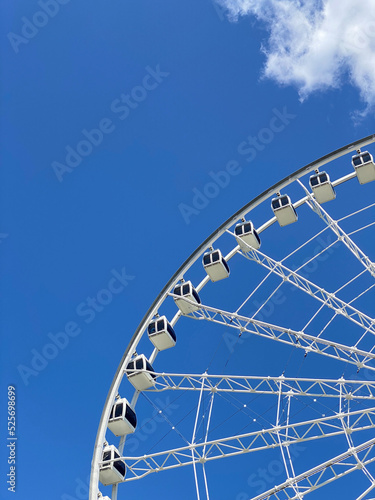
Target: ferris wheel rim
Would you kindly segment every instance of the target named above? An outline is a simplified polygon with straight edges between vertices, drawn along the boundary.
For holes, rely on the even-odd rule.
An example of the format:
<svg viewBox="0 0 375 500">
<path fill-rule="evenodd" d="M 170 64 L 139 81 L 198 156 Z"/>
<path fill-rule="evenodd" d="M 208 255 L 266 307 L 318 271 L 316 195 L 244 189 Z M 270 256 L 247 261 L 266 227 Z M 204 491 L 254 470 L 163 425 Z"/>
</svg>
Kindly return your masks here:
<svg viewBox="0 0 375 500">
<path fill-rule="evenodd" d="M 124 367 L 129 358 L 133 354 L 134 348 L 138 343 L 143 335 L 145 329 L 161 305 L 169 294 L 168 292 L 183 276 L 205 251 L 209 247 L 237 221 L 271 196 L 307 174 L 343 156 L 375 142 L 375 133 L 363 138 L 353 142 L 325 155 L 302 167 L 273 185 L 254 198 L 231 216 L 207 237 L 190 255 L 167 282 L 153 302 L 139 324 L 126 348 L 113 378 L 104 406 L 98 428 L 91 467 L 89 494 L 89 500 L 96 500 L 99 492 L 99 466 L 109 417 L 111 408 L 124 374 Z M 337 180 L 332 185 L 336 185 L 356 176 L 354 172 Z M 117 484 L 113 491 L 116 491 L 114 500 L 117 498 Z M 177 318 L 182 314 L 176 313 Z M 205 282 L 206 278 L 201 283 Z"/>
</svg>

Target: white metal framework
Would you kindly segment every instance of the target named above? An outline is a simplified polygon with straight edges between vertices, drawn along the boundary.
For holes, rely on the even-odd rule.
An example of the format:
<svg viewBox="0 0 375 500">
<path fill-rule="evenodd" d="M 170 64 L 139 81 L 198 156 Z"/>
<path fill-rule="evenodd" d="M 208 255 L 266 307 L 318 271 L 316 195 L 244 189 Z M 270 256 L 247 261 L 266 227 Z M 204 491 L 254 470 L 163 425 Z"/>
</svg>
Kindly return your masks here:
<svg viewBox="0 0 375 500">
<path fill-rule="evenodd" d="M 254 488 L 245 493 L 249 500 L 283 499 L 321 498 L 321 488 L 345 481 L 347 476 L 360 477 L 356 500 L 375 499 L 375 478 L 371 469 L 375 458 L 375 377 L 375 325 L 372 295 L 375 289 L 375 239 L 371 233 L 375 221 L 362 219 L 375 205 L 356 207 L 338 219 L 332 195 L 328 207 L 322 208 L 313 190 L 309 192 L 307 175 L 347 154 L 340 168 L 351 161 L 350 155 L 375 141 L 375 135 L 371 135 L 307 165 L 258 196 L 221 225 L 186 261 L 168 282 L 145 315 L 125 351 L 110 388 L 99 425 L 92 461 L 89 500 L 96 500 L 103 492 L 112 500 L 117 500 L 118 492 L 137 481 L 147 476 L 167 477 L 171 470 L 191 468 L 197 500 L 210 499 L 208 466 L 238 459 L 249 460 L 258 454 L 279 452 L 284 475 L 259 494 Z M 165 422 L 173 436 L 161 436 L 155 448 L 139 454 L 129 453 L 125 442 L 136 428 L 130 425 L 116 444 L 117 457 L 103 462 L 103 449 L 108 449 L 107 439 L 113 441 L 108 425 L 116 398 L 120 392 L 131 391 L 126 376 L 136 389 L 129 404 L 137 413 L 137 402 L 141 396 Z M 182 359 L 180 373 L 169 372 L 163 366 L 163 353 L 156 367 L 155 360 L 160 350 L 174 351 L 181 316 L 189 326 L 188 332 L 198 338 L 207 328 L 218 345 L 204 373 L 190 373 L 187 355 Z M 251 231 L 258 239 L 240 239 L 234 232 L 236 225 L 252 219 L 252 213 L 263 206 L 272 214 L 269 205 L 272 197 L 291 188 L 298 190 L 303 196 L 298 200 L 294 190 L 293 217 L 281 223 L 290 227 L 279 227 L 277 214 L 258 225 L 251 223 Z M 350 274 L 346 268 L 331 289 L 331 276 L 322 270 L 323 277 L 305 271 L 318 261 L 324 262 L 333 247 L 338 249 L 334 260 L 341 259 L 341 252 L 347 251 L 346 262 L 350 262 Z M 189 273 L 213 247 L 219 248 L 222 239 L 230 250 L 226 253 L 217 252 L 227 267 L 219 276 L 208 274 L 216 262 L 206 259 L 201 282 L 193 287 Z M 271 249 L 262 239 L 262 252 L 258 234 L 270 229 L 291 234 L 307 233 L 292 240 L 292 247 L 280 258 L 278 245 Z M 205 287 L 230 286 L 236 273 L 241 285 L 233 288 L 240 294 L 248 282 L 246 295 L 233 307 L 234 293 L 226 291 L 217 295 L 218 306 L 205 299 Z M 169 393 L 184 402 L 176 421 L 158 406 L 156 398 Z M 101 470 L 114 470 L 116 461 L 126 466 L 126 474 L 119 486 L 118 478 L 110 488 L 99 484 Z M 148 328 L 151 323 L 162 320 L 160 334 L 169 334 L 167 344 L 153 342 L 152 355 L 137 354 L 158 330 Z M 299 444 L 311 448 L 315 457 L 321 457 L 314 465 L 303 468 L 303 463 L 295 461 L 293 452 Z M 282 314 L 270 318 L 274 305 L 286 303 L 288 296 L 295 297 L 300 311 L 294 315 Z M 261 369 L 259 345 L 265 350 L 269 367 L 283 366 L 282 374 L 252 375 L 254 367 Z M 210 368 L 223 340 L 229 342 L 222 373 L 211 373 Z M 356 172 L 339 175 L 334 168 L 330 175 L 330 189 L 349 185 Z M 315 244 L 314 254 L 295 267 L 291 259 Z M 285 376 L 293 355 L 300 365 L 296 376 Z M 307 217 L 323 228 L 309 233 L 302 221 Z M 357 238 L 364 230 L 373 243 L 363 249 Z M 231 272 L 226 264 L 230 259 L 245 270 Z M 182 283 L 189 284 L 189 294 L 174 293 Z M 298 376 L 306 360 L 309 376 Z M 317 247 L 316 242 L 329 232 L 331 237 Z M 238 365 L 245 353 L 249 353 L 249 363 Z M 135 361 L 141 359 L 145 366 L 138 369 Z M 280 349 L 285 354 L 275 357 L 271 355 Z M 353 226 L 346 223 L 356 218 L 360 221 Z M 112 477 L 108 476 L 103 483 L 111 485 Z M 319 370 L 311 376 L 312 366 L 318 366 Z M 304 325 L 296 324 L 303 316 Z M 235 371 L 227 375 L 230 366 Z M 166 498 L 164 490 L 159 498 Z M 357 189 L 364 189 L 356 182 Z M 164 308 L 163 317 L 158 314 Z"/>
</svg>

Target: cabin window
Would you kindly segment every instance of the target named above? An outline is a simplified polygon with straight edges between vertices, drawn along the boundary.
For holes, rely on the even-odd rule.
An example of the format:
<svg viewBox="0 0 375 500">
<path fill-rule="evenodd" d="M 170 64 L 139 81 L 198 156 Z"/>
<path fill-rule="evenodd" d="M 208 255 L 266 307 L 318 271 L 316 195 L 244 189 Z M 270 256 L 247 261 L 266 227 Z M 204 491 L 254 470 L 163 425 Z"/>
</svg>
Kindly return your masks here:
<svg viewBox="0 0 375 500">
<path fill-rule="evenodd" d="M 135 429 L 137 421 L 136 420 L 136 415 L 135 413 L 129 405 L 127 405 L 126 407 L 125 418 Z"/>
<path fill-rule="evenodd" d="M 251 225 L 250 223 L 246 223 L 244 226 L 244 232 L 246 233 L 250 233 L 251 231 Z"/>
<path fill-rule="evenodd" d="M 352 160 L 354 165 L 357 166 L 361 165 L 362 161 L 361 162 L 361 157 L 359 156 L 354 156 Z"/>
<path fill-rule="evenodd" d="M 326 173 L 322 173 L 320 176 L 320 182 L 323 183 L 328 181 L 328 178 Z"/>
<path fill-rule="evenodd" d="M 215 262 L 219 261 L 220 259 L 219 252 L 217 251 L 218 252 L 214 252 L 212 255 L 212 261 Z"/>
<path fill-rule="evenodd" d="M 160 319 L 162 320 L 158 320 L 157 325 L 157 331 L 159 332 L 163 330 L 164 330 L 164 319 Z"/>
<path fill-rule="evenodd" d="M 117 461 L 113 463 L 115 469 L 123 476 L 125 476 L 125 464 L 121 461 Z M 120 457 L 117 452 L 114 451 L 114 458 L 119 459 Z"/>
<path fill-rule="evenodd" d="M 283 206 L 285 206 L 289 204 L 290 203 L 287 196 L 282 196 L 284 197 L 280 198 L 281 204 Z"/>
<path fill-rule="evenodd" d="M 205 256 L 204 254 L 203 261 L 204 265 L 206 265 L 210 264 L 210 254 L 206 254 Z"/>
<path fill-rule="evenodd" d="M 190 289 L 189 284 L 185 284 L 184 286 L 183 284 L 183 295 L 185 295 L 189 294 Z"/>
<path fill-rule="evenodd" d="M 273 200 L 272 201 L 272 208 L 274 209 L 278 209 L 279 207 L 279 199 L 275 199 Z"/>
<path fill-rule="evenodd" d="M 114 418 L 120 417 L 122 416 L 123 408 L 123 403 L 120 403 L 115 406 L 115 413 Z"/>
<path fill-rule="evenodd" d="M 155 322 L 151 322 L 148 327 L 148 333 L 151 334 L 155 333 L 156 329 L 156 327 L 155 329 L 156 324 Z"/>
<path fill-rule="evenodd" d="M 312 176 L 310 180 L 311 186 L 317 186 L 319 184 L 318 177 L 319 176 Z"/>
<path fill-rule="evenodd" d="M 111 451 L 105 451 L 103 454 L 103 461 L 109 461 L 111 458 Z"/>
<path fill-rule="evenodd" d="M 242 234 L 242 232 L 243 226 L 241 225 L 237 226 L 235 228 L 235 234 L 238 236 Z"/>
<path fill-rule="evenodd" d="M 176 295 L 182 296 L 181 295 L 181 286 L 177 286 L 176 288 L 175 286 L 174 293 Z"/>
<path fill-rule="evenodd" d="M 156 378 L 156 375 L 152 373 L 153 372 L 153 368 L 149 362 L 147 360 L 146 363 L 146 370 L 149 372 L 151 372 L 150 375 L 154 378 Z"/>
<path fill-rule="evenodd" d="M 134 370 L 135 366 L 134 365 L 134 361 L 131 361 L 128 365 L 128 370 Z"/>
<path fill-rule="evenodd" d="M 363 161 L 364 163 L 371 162 L 371 157 L 369 153 L 364 153 L 362 156 Z"/>
<path fill-rule="evenodd" d="M 121 461 L 116 461 L 118 462 L 114 462 L 114 467 L 124 478 L 125 474 L 125 464 Z"/>
<path fill-rule="evenodd" d="M 199 297 L 196 291 L 194 289 L 192 292 L 193 296 L 198 304 L 202 303 L 201 302 Z"/>
<path fill-rule="evenodd" d="M 176 335 L 171 325 L 168 322 L 167 326 L 167 330 L 168 332 L 176 343 Z"/>
<path fill-rule="evenodd" d="M 222 262 L 224 266 L 228 273 L 230 272 L 229 269 L 229 267 L 226 261 L 223 259 Z"/>
</svg>

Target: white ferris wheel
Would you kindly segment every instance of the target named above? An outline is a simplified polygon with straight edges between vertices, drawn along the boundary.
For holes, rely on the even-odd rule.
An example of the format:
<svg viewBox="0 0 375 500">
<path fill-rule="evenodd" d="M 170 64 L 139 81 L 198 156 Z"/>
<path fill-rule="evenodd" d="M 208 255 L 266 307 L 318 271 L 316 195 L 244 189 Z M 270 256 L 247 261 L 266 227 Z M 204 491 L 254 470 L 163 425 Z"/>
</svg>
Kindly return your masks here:
<svg viewBox="0 0 375 500">
<path fill-rule="evenodd" d="M 331 153 L 296 171 L 254 199 L 232 216 L 199 246 L 170 279 L 148 310 L 125 350 L 108 393 L 98 430 L 91 467 L 90 500 L 105 499 L 146 498 L 146 490 L 156 499 L 242 500 L 327 498 L 375 499 L 375 318 L 375 232 L 375 164 L 367 147 L 375 141 L 374 134 Z"/>
</svg>

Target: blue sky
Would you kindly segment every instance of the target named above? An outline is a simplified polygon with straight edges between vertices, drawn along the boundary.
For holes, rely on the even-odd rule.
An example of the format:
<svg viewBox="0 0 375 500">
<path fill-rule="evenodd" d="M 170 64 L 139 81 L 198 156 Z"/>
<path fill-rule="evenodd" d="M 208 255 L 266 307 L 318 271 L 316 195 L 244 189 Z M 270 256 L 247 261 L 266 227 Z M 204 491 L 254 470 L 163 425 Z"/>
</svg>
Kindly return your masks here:
<svg viewBox="0 0 375 500">
<path fill-rule="evenodd" d="M 178 267 L 215 228 L 256 195 L 298 168 L 350 142 L 374 133 L 375 43 L 370 31 L 359 30 L 365 14 L 368 26 L 375 24 L 368 0 L 353 15 L 354 2 L 312 2 L 272 2 L 194 0 L 125 2 L 93 0 L 89 2 L 23 0 L 3 6 L 1 22 L 2 38 L 2 203 L 1 210 L 2 294 L 1 405 L 6 408 L 7 386 L 17 387 L 17 498 L 60 499 L 84 499 L 97 427 L 110 383 L 131 336 L 154 298 Z M 257 474 L 258 465 L 252 463 L 243 478 L 236 458 L 231 464 L 220 465 L 213 477 L 234 477 L 236 482 L 213 485 L 213 498 L 241 500 L 262 487 L 247 483 L 248 474 Z M 177 370 L 181 359 L 191 358 L 190 371 L 200 373 L 218 340 L 209 328 L 202 346 L 185 336 L 178 351 L 165 352 L 166 367 Z M 181 477 L 172 475 L 129 486 L 136 498 L 156 497 L 169 498 L 163 488 L 178 488 Z M 268 375 L 279 356 L 276 346 L 255 342 L 261 354 L 254 359 L 254 373 Z M 291 227 L 264 237 L 271 254 L 285 256 L 297 230 Z M 307 365 L 304 376 L 340 376 L 339 371 L 324 363 Z M 10 497 L 4 478 L 8 471 L 5 422 L 1 455 L 2 498 Z M 336 217 L 347 212 L 344 199 L 352 194 L 345 185 L 342 198 L 331 208 Z M 178 498 L 194 498 L 194 483 L 191 469 L 182 476 L 191 485 Z M 293 299 L 288 299 L 288 305 L 276 318 L 287 323 L 294 314 Z M 353 202 L 373 199 L 373 185 L 365 185 Z M 211 300 L 230 297 L 229 285 L 220 283 Z M 359 238 L 369 253 L 375 247 L 372 230 Z M 308 464 L 324 456 L 315 445 L 303 460 Z M 327 259 L 318 271 L 329 286 L 330 263 Z M 234 267 L 240 297 L 246 297 L 241 272 Z M 235 351 L 232 368 L 246 362 L 245 354 Z M 142 400 L 139 406 L 142 422 L 151 408 Z M 345 265 L 347 256 L 337 251 L 335 262 Z M 162 432 L 162 428 L 142 442 L 146 446 Z M 349 174 L 352 169 L 347 156 L 341 167 Z M 271 459 L 261 456 L 259 466 L 268 468 Z M 299 238 L 308 234 L 307 225 L 299 225 Z M 372 301 L 363 299 L 363 308 L 371 312 Z M 266 219 L 261 209 L 256 214 L 258 224 Z M 296 315 L 296 328 L 302 328 L 303 316 Z M 60 348 L 45 348 L 54 339 Z M 177 404 L 175 419 L 185 409 Z M 44 348 L 51 359 L 39 358 Z M 163 394 L 158 404 L 170 405 Z M 280 472 L 272 477 L 280 483 Z M 263 480 L 256 475 L 250 482 Z"/>
</svg>

